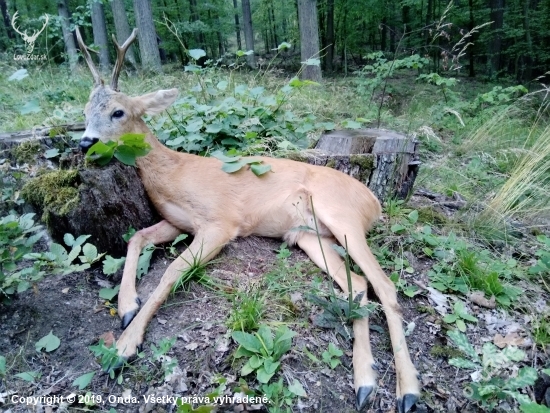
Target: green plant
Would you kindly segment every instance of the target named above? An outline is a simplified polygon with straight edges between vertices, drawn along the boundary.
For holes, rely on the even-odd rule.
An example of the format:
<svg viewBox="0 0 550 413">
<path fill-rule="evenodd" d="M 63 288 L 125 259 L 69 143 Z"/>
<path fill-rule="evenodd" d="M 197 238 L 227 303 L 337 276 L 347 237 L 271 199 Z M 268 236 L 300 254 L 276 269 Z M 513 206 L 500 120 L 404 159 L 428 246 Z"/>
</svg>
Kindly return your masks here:
<svg viewBox="0 0 550 413">
<path fill-rule="evenodd" d="M 322 360 L 333 369 L 337 367 L 337 366 L 341 364 L 340 358 L 344 353 L 339 349 L 331 342 L 328 347 L 329 348 L 322 353 Z"/>
<path fill-rule="evenodd" d="M 540 275 L 543 280 L 546 278 L 543 276 L 548 276 L 550 273 L 550 238 L 544 235 L 538 235 L 537 239 L 541 244 L 541 248 L 537 249 L 535 254 L 538 258 L 535 264 L 529 268 L 529 274 Z"/>
<path fill-rule="evenodd" d="M 255 288 L 251 291 L 237 291 L 233 298 L 232 309 L 229 315 L 228 321 L 228 325 L 230 329 L 239 331 L 250 332 L 258 329 L 260 321 L 266 310 L 265 305 L 264 294 L 260 293 L 259 288 Z"/>
<path fill-rule="evenodd" d="M 467 312 L 463 302 L 458 299 L 453 306 L 453 312 L 444 316 L 443 319 L 444 322 L 450 324 L 455 324 L 459 331 L 464 332 L 466 331 L 466 321 L 477 323 L 478 320 Z"/>
<path fill-rule="evenodd" d="M 222 170 L 227 173 L 234 173 L 240 170 L 245 166 L 250 165 L 250 169 L 256 176 L 260 176 L 270 171 L 271 171 L 271 165 L 262 163 L 265 161 L 254 158 L 249 158 L 247 159 L 240 156 L 234 156 L 228 157 L 218 150 L 213 152 L 211 156 L 216 158 L 223 162 Z"/>
<path fill-rule="evenodd" d="M 285 325 L 279 326 L 275 333 L 274 337 L 270 328 L 265 325 L 261 325 L 256 333 L 252 334 L 240 331 L 233 331 L 232 337 L 239 346 L 234 356 L 235 358 L 248 357 L 248 361 L 244 364 L 240 372 L 241 376 L 245 376 L 255 371 L 257 380 L 261 383 L 268 383 L 271 378 L 276 372 L 280 365 L 280 358 L 291 348 L 292 338 L 297 334 Z"/>
<path fill-rule="evenodd" d="M 108 347 L 105 344 L 104 340 L 102 338 L 97 345 L 87 347 L 93 352 L 95 356 L 100 358 L 100 364 L 103 370 L 108 372 L 110 378 L 114 380 L 116 373 L 116 368 L 120 367 L 120 371 L 116 381 L 120 385 L 123 381 L 123 375 L 125 368 L 129 367 L 128 362 L 124 358 L 119 356 L 115 343 Z"/>
<path fill-rule="evenodd" d="M 173 373 L 174 369 L 178 364 L 177 359 L 166 356 L 176 341 L 176 337 L 170 339 L 168 338 L 164 338 L 159 342 L 157 347 L 153 344 L 151 344 L 152 357 L 156 361 L 161 363 L 161 368 L 164 374 L 164 379 Z"/>
<path fill-rule="evenodd" d="M 525 357 L 525 352 L 515 347 L 507 347 L 500 351 L 493 343 L 487 343 L 483 345 L 481 358 L 470 343 L 465 335 L 457 330 L 452 330 L 447 333 L 450 340 L 465 354 L 467 358 L 450 358 L 449 364 L 461 368 L 480 371 L 475 381 L 467 385 L 465 394 L 484 408 L 494 409 L 499 401 L 511 398 L 522 404 L 532 403 L 530 398 L 520 391 L 528 386 L 532 386 L 537 378 L 536 368 L 528 367 L 520 367 L 514 376 L 506 371 L 515 368 L 515 363 L 523 361 Z"/>
<path fill-rule="evenodd" d="M 110 141 L 106 143 L 99 141 L 90 147 L 86 154 L 86 158 L 102 166 L 108 164 L 111 160 L 114 157 L 124 164 L 128 165 L 135 166 L 135 159 L 138 157 L 144 156 L 150 151 L 151 147 L 145 140 L 145 134 L 128 133 L 121 136 L 117 142 Z"/>
<path fill-rule="evenodd" d="M 306 393 L 301 384 L 298 380 L 294 380 L 290 385 L 285 386 L 282 377 L 277 382 L 260 385 L 260 391 L 269 399 L 270 403 L 267 407 L 268 412 L 273 413 L 288 413 L 292 412 L 291 406 L 294 405 L 296 397 L 307 397 Z"/>
</svg>

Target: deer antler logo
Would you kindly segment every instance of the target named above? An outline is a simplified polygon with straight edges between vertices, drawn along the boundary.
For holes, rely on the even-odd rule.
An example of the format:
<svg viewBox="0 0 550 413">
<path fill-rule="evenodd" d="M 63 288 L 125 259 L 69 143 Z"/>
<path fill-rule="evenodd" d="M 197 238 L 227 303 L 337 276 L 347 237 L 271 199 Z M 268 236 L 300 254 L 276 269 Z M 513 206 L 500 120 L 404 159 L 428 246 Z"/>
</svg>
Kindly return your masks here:
<svg viewBox="0 0 550 413">
<path fill-rule="evenodd" d="M 26 54 L 30 54 L 34 51 L 35 42 L 37 38 L 42 32 L 45 28 L 49 20 L 48 14 L 45 14 L 45 21 L 43 27 L 39 30 L 35 30 L 32 35 L 28 35 L 26 30 L 22 33 L 16 26 L 16 22 L 18 15 L 18 10 L 13 16 L 11 22 L 13 27 L 15 31 L 21 35 L 26 44 Z"/>
</svg>

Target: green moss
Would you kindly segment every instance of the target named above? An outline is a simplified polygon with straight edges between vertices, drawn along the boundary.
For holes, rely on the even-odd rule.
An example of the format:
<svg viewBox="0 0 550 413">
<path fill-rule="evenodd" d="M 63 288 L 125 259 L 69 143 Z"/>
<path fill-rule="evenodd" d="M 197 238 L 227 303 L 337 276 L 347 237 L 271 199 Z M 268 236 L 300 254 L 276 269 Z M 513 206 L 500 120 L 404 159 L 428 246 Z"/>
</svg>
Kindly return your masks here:
<svg viewBox="0 0 550 413">
<path fill-rule="evenodd" d="M 58 171 L 46 173 L 30 180 L 22 187 L 21 194 L 23 198 L 43 211 L 42 220 L 48 224 L 51 211 L 55 211 L 55 214 L 61 216 L 65 215 L 73 209 L 79 202 L 79 193 L 77 185 L 78 170 L 61 170 Z"/>
<path fill-rule="evenodd" d="M 286 158 L 290 159 L 291 160 L 307 163 L 308 161 L 308 159 L 306 155 L 300 152 L 288 152 L 290 153 L 286 154 Z"/>
<path fill-rule="evenodd" d="M 371 154 L 352 154 L 350 157 L 350 163 L 353 165 L 358 165 L 364 170 L 370 171 L 374 169 L 374 156 Z"/>
<path fill-rule="evenodd" d="M 26 140 L 11 150 L 18 164 L 29 163 L 34 163 L 38 154 L 40 153 L 41 149 L 40 143 L 36 141 Z"/>
<path fill-rule="evenodd" d="M 435 315 L 436 313 L 434 308 L 430 306 L 428 306 L 418 305 L 416 308 L 418 312 L 423 313 L 427 313 L 431 315 Z"/>
<path fill-rule="evenodd" d="M 446 359 L 464 357 L 464 353 L 457 349 L 448 346 L 438 345 L 434 345 L 431 349 L 429 354 L 435 357 L 448 358 Z"/>
<path fill-rule="evenodd" d="M 418 221 L 421 222 L 429 223 L 437 225 L 443 225 L 448 224 L 449 220 L 444 214 L 429 206 L 417 208 L 418 214 L 419 216 Z"/>
<path fill-rule="evenodd" d="M 334 168 L 336 164 L 337 163 L 333 160 L 329 160 L 325 166 L 330 168 Z"/>
</svg>

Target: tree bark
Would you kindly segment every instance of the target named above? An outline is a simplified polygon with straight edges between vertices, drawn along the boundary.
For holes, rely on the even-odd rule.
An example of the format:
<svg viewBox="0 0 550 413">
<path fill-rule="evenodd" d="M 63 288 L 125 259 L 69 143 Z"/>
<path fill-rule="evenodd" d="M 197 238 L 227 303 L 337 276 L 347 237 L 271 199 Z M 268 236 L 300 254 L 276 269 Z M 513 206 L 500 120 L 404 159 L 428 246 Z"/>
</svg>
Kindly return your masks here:
<svg viewBox="0 0 550 413">
<path fill-rule="evenodd" d="M 469 77 L 475 77 L 475 64 L 474 51 L 473 46 L 470 46 L 468 50 L 469 60 Z M 469 8 L 469 31 L 473 30 L 475 26 L 474 13 L 473 0 L 468 0 Z"/>
<path fill-rule="evenodd" d="M 7 35 L 9 39 L 13 39 L 15 38 L 15 34 L 13 29 L 11 25 L 10 17 L 7 8 L 6 0 L 0 0 L 0 9 L 2 16 Z"/>
<path fill-rule="evenodd" d="M 239 18 L 237 0 L 233 0 L 233 4 L 235 11 L 234 20 L 235 18 L 235 29 L 236 33 L 237 45 L 238 50 L 242 50 L 241 35 L 241 30 L 239 20 Z"/>
<path fill-rule="evenodd" d="M 504 13 L 504 0 L 490 0 L 490 19 L 494 22 L 492 26 L 493 30 L 493 35 L 489 45 L 489 77 L 496 77 L 501 67 L 502 37 Z"/>
<path fill-rule="evenodd" d="M 77 67 L 78 60 L 78 56 L 76 51 L 76 47 L 73 34 L 70 30 L 70 20 L 68 8 L 67 4 L 67 0 L 57 0 L 58 14 L 60 19 L 65 46 L 65 50 L 67 54 L 69 66 L 72 73 Z"/>
<path fill-rule="evenodd" d="M 103 3 L 96 1 L 92 1 L 91 8 L 91 16 L 93 32 L 94 44 L 99 47 L 99 67 L 101 71 L 105 71 L 109 70 L 110 64 L 108 40 Z"/>
<path fill-rule="evenodd" d="M 111 0 L 111 4 L 115 27 L 117 42 L 121 45 L 128 39 L 131 33 L 130 27 L 127 16 L 123 0 Z M 134 69 L 137 69 L 137 64 L 133 44 L 127 50 L 125 56 L 125 60 L 131 64 Z"/>
<path fill-rule="evenodd" d="M 301 48 L 301 58 L 303 62 L 311 58 L 319 58 L 319 34 L 317 10 L 317 0 L 298 0 L 299 23 Z M 302 78 L 305 79 L 315 81 L 320 81 L 322 77 L 320 65 L 306 65 L 302 73 Z"/>
<path fill-rule="evenodd" d="M 133 0 L 137 29 L 138 27 L 138 36 L 140 52 L 141 56 L 142 68 L 147 71 L 162 72 L 162 69 L 159 50 L 157 40 L 157 36 L 154 25 L 150 0 Z"/>
<path fill-rule="evenodd" d="M 242 0 L 243 23 L 245 42 L 246 47 L 247 51 L 254 50 L 254 38 L 252 22 L 252 18 L 250 4 L 250 0 Z M 256 61 L 254 53 L 247 55 L 247 61 L 248 65 L 252 68 L 256 68 Z"/>
<path fill-rule="evenodd" d="M 325 61 L 325 65 L 327 72 L 333 72 L 334 50 L 334 38 L 335 40 L 334 31 L 334 0 L 327 0 L 327 9 L 326 32 L 326 44 L 325 46 L 327 51 Z"/>
</svg>

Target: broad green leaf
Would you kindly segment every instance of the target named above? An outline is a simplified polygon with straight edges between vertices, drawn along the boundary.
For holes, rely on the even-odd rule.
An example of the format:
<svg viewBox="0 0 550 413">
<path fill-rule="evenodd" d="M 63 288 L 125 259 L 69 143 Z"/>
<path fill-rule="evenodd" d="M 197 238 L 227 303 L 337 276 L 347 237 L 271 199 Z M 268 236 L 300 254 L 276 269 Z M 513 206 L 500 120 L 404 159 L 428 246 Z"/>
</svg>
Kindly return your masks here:
<svg viewBox="0 0 550 413">
<path fill-rule="evenodd" d="M 84 374 L 75 379 L 72 384 L 73 386 L 77 386 L 80 390 L 82 390 L 89 385 L 95 374 L 95 372 L 90 372 L 85 374 Z"/>
<path fill-rule="evenodd" d="M 273 341 L 273 337 L 270 328 L 265 325 L 261 325 L 258 330 L 257 334 L 263 343 L 263 345 L 267 348 L 268 354 L 266 354 L 266 356 L 270 355 L 272 353 L 274 344 Z"/>
<path fill-rule="evenodd" d="M 448 314 L 443 317 L 443 321 L 446 323 L 451 324 L 457 321 L 457 315 L 455 314 Z"/>
<path fill-rule="evenodd" d="M 120 285 L 118 285 L 113 288 L 101 288 L 99 292 L 99 297 L 105 300 L 110 301 L 117 295 L 120 289 Z"/>
<path fill-rule="evenodd" d="M 263 164 L 252 164 L 251 166 L 251 170 L 256 176 L 260 176 L 270 171 L 271 171 L 271 165 L 261 163 Z"/>
<path fill-rule="evenodd" d="M 450 359 L 449 359 L 448 363 L 456 367 L 467 369 L 479 369 L 480 367 L 479 365 L 469 360 L 467 360 L 463 358 L 452 358 Z"/>
<path fill-rule="evenodd" d="M 238 160 L 240 161 L 232 162 L 227 162 L 223 164 L 221 169 L 225 172 L 228 173 L 233 173 L 238 171 L 244 166 L 248 164 L 249 163 L 243 160 Z"/>
<path fill-rule="evenodd" d="M 59 149 L 55 148 L 51 148 L 53 149 L 46 150 L 44 153 L 44 156 L 48 159 L 50 159 L 56 157 L 60 155 L 60 153 Z"/>
<path fill-rule="evenodd" d="M 27 371 L 29 372 L 24 372 L 16 374 L 14 376 L 19 378 L 28 382 L 34 382 L 36 378 L 40 377 L 40 373 L 39 372 L 31 371 Z"/>
<path fill-rule="evenodd" d="M 457 319 L 456 321 L 456 325 L 459 331 L 464 332 L 467 330 L 465 322 L 461 319 Z"/>
<path fill-rule="evenodd" d="M 328 350 L 331 355 L 337 357 L 341 357 L 343 354 L 343 352 L 339 349 L 331 342 L 330 344 L 329 342 Z"/>
<path fill-rule="evenodd" d="M 149 244 L 144 247 L 142 251 L 138 260 L 137 277 L 139 279 L 148 272 L 152 255 L 155 248 L 153 244 Z"/>
<path fill-rule="evenodd" d="M 233 339 L 247 350 L 255 353 L 259 353 L 262 347 L 260 342 L 254 335 L 244 332 L 237 331 L 233 331 L 232 336 Z"/>
<path fill-rule="evenodd" d="M 446 333 L 451 340 L 458 348 L 460 350 L 466 354 L 475 362 L 480 363 L 481 361 L 473 346 L 469 342 L 467 336 L 457 330 L 451 330 Z"/>
<path fill-rule="evenodd" d="M 111 275 L 116 273 L 123 266 L 125 262 L 126 257 L 122 257 L 117 259 L 109 255 L 107 255 L 104 260 L 103 263 L 103 274 L 107 275 Z"/>
<path fill-rule="evenodd" d="M 51 332 L 47 335 L 41 338 L 35 345 L 35 347 L 36 351 L 40 351 L 44 348 L 46 352 L 50 352 L 58 348 L 60 344 L 60 340 L 57 336 L 53 335 L 53 331 L 49 331 Z"/>
<path fill-rule="evenodd" d="M 75 239 L 73 235 L 69 233 L 66 233 L 63 238 L 64 242 L 67 246 L 72 247 L 75 242 Z"/>
<path fill-rule="evenodd" d="M 131 166 L 136 166 L 135 161 L 136 157 L 135 150 L 131 147 L 127 145 L 119 145 L 114 152 L 114 157 L 124 164 Z"/>
<path fill-rule="evenodd" d="M 175 246 L 178 243 L 188 238 L 188 235 L 186 234 L 179 234 L 172 243 L 171 246 Z"/>
<path fill-rule="evenodd" d="M 275 370 L 271 372 L 269 372 L 265 370 L 265 366 L 261 366 L 256 372 L 256 374 L 257 380 L 261 383 L 268 383 L 275 373 Z M 278 363 L 277 361 L 277 365 L 278 367 Z M 272 365 L 269 366 L 272 367 Z"/>
<path fill-rule="evenodd" d="M 218 89 L 223 91 L 227 89 L 228 83 L 228 82 L 224 80 L 219 82 L 218 83 L 216 86 Z"/>
<path fill-rule="evenodd" d="M 42 110 L 37 99 L 34 99 L 29 101 L 22 106 L 20 110 L 20 114 L 25 115 L 27 114 L 40 112 Z"/>
<path fill-rule="evenodd" d="M 245 376 L 251 373 L 256 369 L 251 366 L 250 360 L 248 360 L 249 361 L 242 366 L 240 374 L 242 376 Z"/>
<path fill-rule="evenodd" d="M 249 359 L 248 363 L 250 366 L 250 367 L 254 369 L 254 370 L 258 368 L 263 365 L 262 359 L 255 354 Z"/>
<path fill-rule="evenodd" d="M 307 395 L 303 387 L 299 381 L 295 379 L 294 379 L 293 383 L 288 386 L 289 391 L 297 396 L 302 397 L 307 397 Z"/>
<path fill-rule="evenodd" d="M 525 413 L 550 413 L 550 408 L 547 407 L 543 405 L 540 405 L 534 402 L 528 402 L 530 403 L 525 403 L 520 405 L 520 410 Z"/>
<path fill-rule="evenodd" d="M 282 43 L 278 45 L 277 50 L 283 50 L 291 48 L 293 46 L 290 43 L 286 42 L 282 42 Z"/>
<path fill-rule="evenodd" d="M 535 368 L 529 367 L 520 368 L 516 377 L 512 377 L 507 380 L 505 384 L 505 387 L 512 390 L 525 388 L 525 387 L 534 385 L 537 378 L 537 372 Z"/>
<path fill-rule="evenodd" d="M 83 246 L 82 250 L 85 258 L 85 262 L 90 263 L 94 262 L 97 259 L 98 255 L 97 249 L 93 244 L 87 243 Z"/>
<path fill-rule="evenodd" d="M 414 210 L 410 212 L 408 216 L 408 220 L 413 224 L 414 224 L 417 222 L 419 215 L 417 210 Z"/>
<path fill-rule="evenodd" d="M 228 156 L 223 154 L 220 150 L 217 150 L 213 152 L 212 151 L 211 156 L 225 163 L 238 161 L 242 157 L 240 156 Z"/>
<path fill-rule="evenodd" d="M 190 57 L 195 60 L 195 61 L 200 59 L 202 57 L 206 56 L 206 52 L 204 50 L 200 49 L 190 49 L 188 52 Z"/>
<path fill-rule="evenodd" d="M 502 353 L 510 360 L 516 362 L 522 361 L 525 359 L 525 355 L 526 355 L 524 351 L 516 347 L 510 346 L 508 346 L 502 350 Z"/>
</svg>

